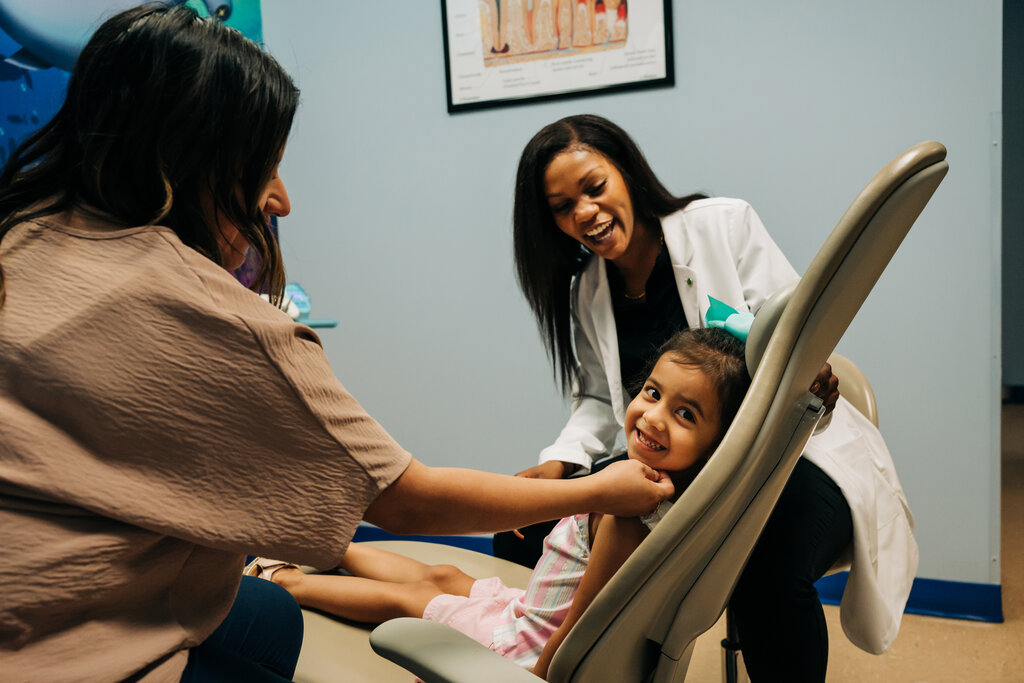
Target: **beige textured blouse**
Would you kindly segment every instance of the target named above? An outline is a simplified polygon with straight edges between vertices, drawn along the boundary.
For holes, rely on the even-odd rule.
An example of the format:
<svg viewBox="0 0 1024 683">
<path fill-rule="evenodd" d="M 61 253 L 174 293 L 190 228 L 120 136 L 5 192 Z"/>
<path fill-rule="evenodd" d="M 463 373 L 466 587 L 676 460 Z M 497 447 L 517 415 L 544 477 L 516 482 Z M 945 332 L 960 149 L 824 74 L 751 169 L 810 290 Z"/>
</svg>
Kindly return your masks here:
<svg viewBox="0 0 1024 683">
<path fill-rule="evenodd" d="M 77 212 L 16 225 L 0 244 L 0 264 L 7 280 L 7 301 L 0 309 L 0 671 L 4 680 L 118 680 L 135 675 L 147 680 L 179 680 L 190 648 L 211 633 L 227 613 L 237 590 L 244 554 L 266 555 L 324 567 L 338 562 L 370 502 L 405 470 L 411 458 L 334 378 L 316 334 L 241 286 L 225 270 L 181 243 L 170 229 L 153 226 L 122 229 Z"/>
</svg>

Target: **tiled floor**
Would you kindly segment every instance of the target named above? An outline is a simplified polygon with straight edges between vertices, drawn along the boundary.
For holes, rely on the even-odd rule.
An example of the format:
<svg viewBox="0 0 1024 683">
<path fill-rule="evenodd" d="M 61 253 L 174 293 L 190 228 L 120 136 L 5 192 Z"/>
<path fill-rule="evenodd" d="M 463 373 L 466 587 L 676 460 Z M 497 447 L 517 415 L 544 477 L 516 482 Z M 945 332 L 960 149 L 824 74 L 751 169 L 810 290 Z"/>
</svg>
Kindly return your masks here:
<svg viewBox="0 0 1024 683">
<path fill-rule="evenodd" d="M 888 652 L 878 657 L 856 649 L 842 634 L 837 607 L 825 607 L 830 637 L 829 681 L 837 683 L 876 681 L 944 683 L 961 682 L 1024 682 L 1024 404 L 1003 406 L 1002 447 L 1002 592 L 1005 623 L 988 624 L 905 614 L 898 638 Z M 721 657 L 719 643 L 724 635 L 724 622 L 720 623 L 698 640 L 686 681 L 721 681 Z"/>
</svg>

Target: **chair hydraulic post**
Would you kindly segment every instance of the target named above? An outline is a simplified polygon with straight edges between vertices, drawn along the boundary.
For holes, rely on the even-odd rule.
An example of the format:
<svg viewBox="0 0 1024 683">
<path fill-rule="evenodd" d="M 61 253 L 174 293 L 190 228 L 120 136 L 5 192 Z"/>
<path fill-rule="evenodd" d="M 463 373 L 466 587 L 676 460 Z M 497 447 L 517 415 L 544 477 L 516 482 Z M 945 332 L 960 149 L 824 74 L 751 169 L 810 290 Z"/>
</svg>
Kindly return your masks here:
<svg viewBox="0 0 1024 683">
<path fill-rule="evenodd" d="M 721 641 L 722 651 L 722 671 L 724 683 L 750 683 L 741 659 L 741 648 L 731 606 L 726 608 L 726 637 Z"/>
</svg>

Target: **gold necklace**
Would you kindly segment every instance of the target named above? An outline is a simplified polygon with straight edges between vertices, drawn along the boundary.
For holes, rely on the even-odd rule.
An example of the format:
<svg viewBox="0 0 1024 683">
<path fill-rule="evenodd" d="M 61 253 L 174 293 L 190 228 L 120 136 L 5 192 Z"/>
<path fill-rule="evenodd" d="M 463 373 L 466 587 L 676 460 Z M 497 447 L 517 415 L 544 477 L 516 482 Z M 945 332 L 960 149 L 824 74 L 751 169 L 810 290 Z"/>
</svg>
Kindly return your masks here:
<svg viewBox="0 0 1024 683">
<path fill-rule="evenodd" d="M 622 294 L 625 299 L 629 301 L 643 301 L 646 297 L 646 291 L 644 290 L 636 295 L 630 295 L 623 288 Z M 659 239 L 658 251 L 659 253 L 664 245 L 664 235 L 662 234 Z"/>
</svg>

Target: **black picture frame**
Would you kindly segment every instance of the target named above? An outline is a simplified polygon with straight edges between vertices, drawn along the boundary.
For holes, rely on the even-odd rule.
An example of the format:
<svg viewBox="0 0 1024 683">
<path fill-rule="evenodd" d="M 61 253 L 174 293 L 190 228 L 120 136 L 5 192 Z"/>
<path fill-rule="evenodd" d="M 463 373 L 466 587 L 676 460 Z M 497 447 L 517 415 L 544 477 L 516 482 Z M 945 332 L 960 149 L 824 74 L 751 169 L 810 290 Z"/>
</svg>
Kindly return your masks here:
<svg viewBox="0 0 1024 683">
<path fill-rule="evenodd" d="M 641 89 L 675 86 L 671 0 L 472 0 L 441 0 L 447 109 L 450 114 L 474 110 Z M 574 14 L 573 25 L 584 26 L 580 36 L 566 37 L 558 25 L 564 2 Z M 536 14 L 550 8 L 553 26 L 547 26 Z M 494 17 L 504 7 L 505 18 Z M 582 4 L 589 16 L 578 14 Z M 587 18 L 590 26 L 589 45 L 587 41 Z M 620 34 L 621 25 L 625 23 L 625 38 Z M 611 18 L 609 8 L 618 15 Z"/>
</svg>

